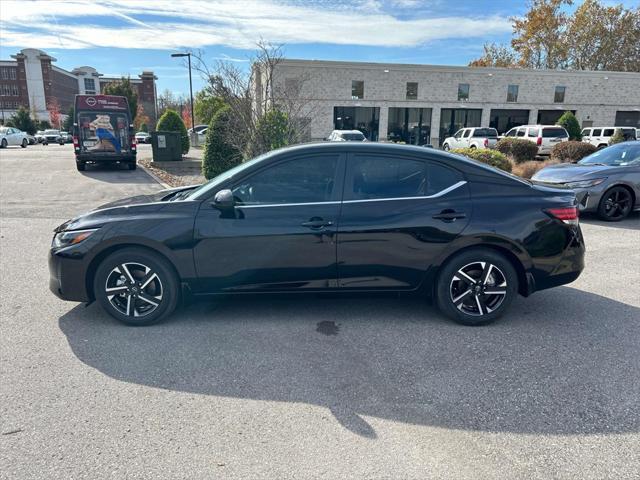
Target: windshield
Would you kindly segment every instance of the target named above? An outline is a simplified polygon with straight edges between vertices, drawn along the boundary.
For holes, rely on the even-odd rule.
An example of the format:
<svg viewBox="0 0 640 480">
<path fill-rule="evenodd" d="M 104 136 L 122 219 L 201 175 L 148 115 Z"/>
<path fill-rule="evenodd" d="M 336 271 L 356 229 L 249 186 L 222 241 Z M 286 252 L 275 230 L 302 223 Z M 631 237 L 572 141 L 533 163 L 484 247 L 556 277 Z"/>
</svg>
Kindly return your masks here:
<svg viewBox="0 0 640 480">
<path fill-rule="evenodd" d="M 44 133 L 47 134 L 57 134 L 60 132 L 57 130 L 45 130 Z"/>
<path fill-rule="evenodd" d="M 615 166 L 640 165 L 640 142 L 625 142 L 598 151 L 577 162 L 582 165 L 600 165 Z"/>
<path fill-rule="evenodd" d="M 217 186 L 238 173 L 272 155 L 275 151 L 271 151 L 261 155 L 228 170 L 217 176 L 193 190 L 191 190 L 189 195 L 183 199 L 194 200 L 203 198 L 216 191 Z"/>
</svg>

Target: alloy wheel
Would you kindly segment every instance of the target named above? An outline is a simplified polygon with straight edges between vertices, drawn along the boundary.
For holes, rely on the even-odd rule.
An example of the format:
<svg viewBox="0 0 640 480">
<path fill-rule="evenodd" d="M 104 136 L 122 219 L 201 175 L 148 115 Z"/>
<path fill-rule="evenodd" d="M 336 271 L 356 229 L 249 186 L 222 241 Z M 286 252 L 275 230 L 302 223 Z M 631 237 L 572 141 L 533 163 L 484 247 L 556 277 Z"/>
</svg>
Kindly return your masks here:
<svg viewBox="0 0 640 480">
<path fill-rule="evenodd" d="M 454 274 L 449 287 L 451 300 L 456 308 L 467 315 L 476 316 L 482 316 L 494 312 L 503 302 L 507 294 L 507 283 L 505 274 L 495 265 L 489 262 L 479 261 L 465 265 Z"/>
<path fill-rule="evenodd" d="M 621 219 L 627 216 L 631 208 L 632 201 L 631 196 L 625 188 L 618 187 L 610 190 L 607 194 L 604 200 L 603 214 L 609 219 L 614 220 Z"/>
<path fill-rule="evenodd" d="M 123 315 L 139 318 L 149 315 L 159 307 L 163 298 L 163 286 L 158 274 L 149 267 L 140 263 L 123 263 L 113 268 L 107 276 L 105 287 L 105 293 L 109 302 L 114 309 Z"/>
</svg>

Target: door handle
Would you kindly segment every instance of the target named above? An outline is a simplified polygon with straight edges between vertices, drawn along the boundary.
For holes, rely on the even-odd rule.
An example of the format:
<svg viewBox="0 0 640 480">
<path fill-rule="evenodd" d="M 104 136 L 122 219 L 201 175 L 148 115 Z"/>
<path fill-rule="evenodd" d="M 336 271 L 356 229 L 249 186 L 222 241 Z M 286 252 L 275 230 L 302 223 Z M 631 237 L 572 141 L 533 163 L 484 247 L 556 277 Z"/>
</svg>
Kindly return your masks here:
<svg viewBox="0 0 640 480">
<path fill-rule="evenodd" d="M 313 229 L 319 229 L 333 225 L 333 222 L 329 221 L 326 221 L 322 219 L 319 219 L 315 218 L 317 219 L 312 219 L 308 221 L 304 222 L 301 223 L 302 226 L 307 227 Z"/>
<path fill-rule="evenodd" d="M 432 218 L 441 220 L 445 222 L 452 222 L 457 219 L 461 219 L 466 218 L 466 214 L 463 212 L 457 212 L 453 210 L 448 209 L 444 210 L 438 214 L 433 215 Z"/>
</svg>

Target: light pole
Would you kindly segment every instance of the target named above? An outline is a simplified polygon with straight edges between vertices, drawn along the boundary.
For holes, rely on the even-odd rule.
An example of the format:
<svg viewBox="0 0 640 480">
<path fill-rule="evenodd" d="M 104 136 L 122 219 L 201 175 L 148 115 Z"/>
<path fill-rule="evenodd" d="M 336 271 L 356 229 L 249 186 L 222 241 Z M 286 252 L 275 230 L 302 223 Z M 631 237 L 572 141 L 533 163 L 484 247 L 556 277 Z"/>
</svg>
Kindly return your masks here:
<svg viewBox="0 0 640 480">
<path fill-rule="evenodd" d="M 190 88 L 190 93 L 191 127 L 191 131 L 192 141 L 197 138 L 194 128 L 194 113 L 193 92 L 192 83 L 191 60 L 191 52 L 185 53 L 177 53 L 171 54 L 171 57 L 188 57 L 189 78 Z"/>
</svg>

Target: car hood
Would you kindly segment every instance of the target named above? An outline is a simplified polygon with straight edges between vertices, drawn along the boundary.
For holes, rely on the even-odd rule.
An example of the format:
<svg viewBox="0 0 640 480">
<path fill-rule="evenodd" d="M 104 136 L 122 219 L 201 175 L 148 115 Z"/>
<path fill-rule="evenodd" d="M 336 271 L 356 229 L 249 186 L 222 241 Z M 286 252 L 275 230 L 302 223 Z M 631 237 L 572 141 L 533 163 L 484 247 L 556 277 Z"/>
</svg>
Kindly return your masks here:
<svg viewBox="0 0 640 480">
<path fill-rule="evenodd" d="M 167 205 L 167 201 L 177 193 L 193 189 L 200 185 L 193 185 L 175 188 L 162 190 L 152 194 L 132 196 L 104 204 L 94 209 L 76 217 L 58 226 L 54 231 L 58 232 L 66 230 L 75 230 L 87 228 L 97 227 L 115 217 L 120 217 L 140 214 L 143 211 L 155 211 Z"/>
<path fill-rule="evenodd" d="M 619 167 L 615 167 L 600 165 L 584 165 L 569 163 L 562 163 L 564 164 L 552 165 L 544 168 L 535 174 L 531 180 L 552 183 L 562 183 L 571 182 L 600 177 L 615 173 Z"/>
</svg>

